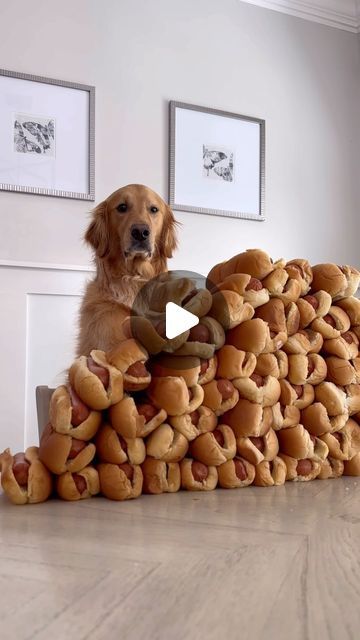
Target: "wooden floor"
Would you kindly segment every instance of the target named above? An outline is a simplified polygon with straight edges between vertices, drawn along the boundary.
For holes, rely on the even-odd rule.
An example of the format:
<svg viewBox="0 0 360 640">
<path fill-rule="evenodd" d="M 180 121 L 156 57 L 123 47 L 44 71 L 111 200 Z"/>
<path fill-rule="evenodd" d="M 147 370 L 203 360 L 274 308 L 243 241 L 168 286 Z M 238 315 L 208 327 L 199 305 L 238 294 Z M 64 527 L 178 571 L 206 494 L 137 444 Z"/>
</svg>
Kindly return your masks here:
<svg viewBox="0 0 360 640">
<path fill-rule="evenodd" d="M 53 501 L 38 506 L 12 507 L 4 497 L 0 496 L 0 636 L 11 640 L 114 639 L 120 640 L 200 639 L 253 640 L 259 638 L 282 640 L 333 639 L 360 639 L 360 480 L 346 478 L 338 480 L 318 481 L 302 484 L 290 483 L 278 488 L 248 488 L 241 490 L 140 497 L 137 501 L 117 503 L 98 498 L 73 504 Z"/>
</svg>

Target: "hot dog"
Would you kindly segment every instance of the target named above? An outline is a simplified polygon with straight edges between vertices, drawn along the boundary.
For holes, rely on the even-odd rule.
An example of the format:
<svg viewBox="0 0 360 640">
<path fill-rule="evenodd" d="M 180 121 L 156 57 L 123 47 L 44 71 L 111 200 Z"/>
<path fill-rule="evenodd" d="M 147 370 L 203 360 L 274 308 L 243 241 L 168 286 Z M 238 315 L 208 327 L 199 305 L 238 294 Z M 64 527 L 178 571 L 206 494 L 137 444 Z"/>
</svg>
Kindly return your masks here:
<svg viewBox="0 0 360 640">
<path fill-rule="evenodd" d="M 193 458 L 198 461 L 210 466 L 218 466 L 226 461 L 235 457 L 236 451 L 236 442 L 234 434 L 232 430 L 229 426 L 222 424 L 217 427 L 213 432 L 208 432 L 200 435 L 190 443 L 190 451 Z"/>
<path fill-rule="evenodd" d="M 159 460 L 170 463 L 171 462 L 178 462 L 185 456 L 189 446 L 188 441 L 185 436 L 178 431 L 174 430 L 169 424 L 164 423 L 149 435 L 146 441 L 146 451 L 147 455 Z"/>
<path fill-rule="evenodd" d="M 204 392 L 203 405 L 209 408 L 216 413 L 218 417 L 235 406 L 239 398 L 239 394 L 230 380 L 222 379 L 219 380 L 213 380 L 202 387 Z"/>
<path fill-rule="evenodd" d="M 199 323 L 190 330 L 188 341 L 175 351 L 176 355 L 185 356 L 196 356 L 205 359 L 211 359 L 214 355 L 214 351 L 222 347 L 225 342 L 225 333 L 223 327 L 215 318 L 207 316 L 202 316 Z"/>
<path fill-rule="evenodd" d="M 120 343 L 118 347 L 106 353 L 107 361 L 123 374 L 124 384 L 125 391 L 139 391 L 147 388 L 151 380 L 151 376 L 145 365 L 149 357 L 148 352 L 139 342 L 131 338 Z"/>
<path fill-rule="evenodd" d="M 9 449 L 6 449 L 0 456 L 1 485 L 4 492 L 11 501 L 15 504 L 38 503 L 47 500 L 52 491 L 52 477 L 50 473 L 38 458 L 38 447 L 30 447 L 24 452 L 18 453 L 13 457 Z"/>
<path fill-rule="evenodd" d="M 68 460 L 74 459 L 86 446 L 86 442 L 72 438 L 71 447 L 68 456 Z"/>
<path fill-rule="evenodd" d="M 78 473 L 72 473 L 68 471 L 57 477 L 56 482 L 56 492 L 63 500 L 74 501 L 86 499 L 98 494 L 100 490 L 98 473 L 94 467 L 87 466 Z"/>
<path fill-rule="evenodd" d="M 69 392 L 72 408 L 71 420 L 71 424 L 76 427 L 78 426 L 88 418 L 90 414 L 90 410 L 88 408 L 80 399 L 73 388 L 69 386 Z"/>
<path fill-rule="evenodd" d="M 252 375 L 256 366 L 256 357 L 253 353 L 249 353 L 238 349 L 231 345 L 224 345 L 217 353 L 218 366 L 217 373 L 217 377 L 224 378 L 231 380 L 240 377 L 248 377 Z"/>
<path fill-rule="evenodd" d="M 297 459 L 280 452 L 279 457 L 286 463 L 286 480 L 299 481 L 303 482 L 312 480 L 318 476 L 321 470 L 324 460 L 318 460 L 305 458 Z"/>
<path fill-rule="evenodd" d="M 188 458 L 184 458 L 180 463 L 181 483 L 182 488 L 192 491 L 200 490 L 201 491 L 207 491 L 215 489 L 218 481 L 218 474 L 215 466 L 208 466 Z"/>
<path fill-rule="evenodd" d="M 80 495 L 83 494 L 86 489 L 87 486 L 86 481 L 84 477 L 78 474 L 73 474 L 73 479 L 77 489 Z"/>
<path fill-rule="evenodd" d="M 148 398 L 139 399 L 137 406 L 133 397 L 125 396 L 120 402 L 114 405 L 109 408 L 109 417 L 111 425 L 119 434 L 128 439 L 143 438 L 150 434 L 152 431 L 166 420 L 167 415 L 165 411 L 157 408 L 149 402 Z"/>
<path fill-rule="evenodd" d="M 227 400 L 232 397 L 232 396 L 234 392 L 234 386 L 229 380 L 221 379 L 217 381 L 217 387 L 222 397 L 223 401 Z"/>
<path fill-rule="evenodd" d="M 236 441 L 238 454 L 247 460 L 252 464 L 256 465 L 264 460 L 271 461 L 277 456 L 279 448 L 278 438 L 274 430 L 271 427 L 262 437 L 239 437 Z M 282 430 L 277 433 L 282 433 Z"/>
<path fill-rule="evenodd" d="M 69 371 L 69 381 L 71 386 L 84 404 L 92 409 L 100 411 L 107 408 L 112 404 L 119 402 L 123 396 L 123 375 L 118 369 L 109 363 L 104 352 L 99 350 L 93 350 L 89 357 L 81 356 L 75 360 Z"/>
<path fill-rule="evenodd" d="M 169 417 L 169 421 L 172 427 L 181 433 L 189 441 L 193 440 L 202 433 L 206 433 L 214 430 L 217 424 L 217 418 L 214 412 L 209 408 L 201 405 L 198 409 L 188 414 L 184 414 L 180 416 Z"/>
<path fill-rule="evenodd" d="M 145 420 L 145 423 L 149 422 L 151 419 L 155 417 L 158 412 L 158 410 L 152 405 L 148 403 L 145 403 L 137 405 L 137 410 L 139 415 L 144 416 Z"/>
<path fill-rule="evenodd" d="M 208 472 L 208 467 L 204 464 L 198 461 L 193 461 L 191 465 L 191 469 L 194 479 L 198 482 L 202 482 L 206 480 L 208 476 L 209 470 Z"/>
<path fill-rule="evenodd" d="M 190 334 L 188 340 L 192 342 L 196 341 L 205 343 L 210 341 L 210 332 L 208 328 L 204 325 L 200 323 L 194 327 L 190 330 Z"/>
<path fill-rule="evenodd" d="M 263 487 L 284 485 L 286 478 L 286 466 L 284 462 L 280 457 L 276 456 L 273 461 L 261 461 L 255 468 L 255 474 L 254 485 Z"/>
<path fill-rule="evenodd" d="M 83 440 L 88 441 L 94 437 L 101 423 L 101 413 L 98 411 L 90 410 L 84 402 L 79 397 L 75 390 L 70 386 L 60 385 L 53 393 L 51 397 L 49 411 L 49 419 L 55 431 L 74 437 L 79 440 Z"/>
<path fill-rule="evenodd" d="M 149 494 L 160 494 L 166 492 L 176 492 L 180 489 L 181 481 L 180 468 L 178 463 L 168 463 L 148 457 L 147 457 L 142 465 L 143 479 L 143 492 Z"/>
<path fill-rule="evenodd" d="M 30 465 L 30 464 L 25 457 L 25 453 L 20 452 L 14 455 L 12 468 L 14 476 L 18 484 L 23 487 L 27 487 Z"/>
<path fill-rule="evenodd" d="M 109 384 L 109 374 L 108 370 L 104 367 L 100 366 L 95 362 L 94 362 L 93 358 L 89 356 L 87 359 L 87 366 L 89 370 L 97 376 L 104 386 L 106 390 Z"/>
<path fill-rule="evenodd" d="M 51 472 L 57 475 L 61 475 L 67 471 L 74 473 L 81 471 L 85 466 L 89 465 L 95 454 L 96 450 L 94 444 L 75 439 L 68 435 L 62 434 L 55 431 L 50 423 L 45 428 L 41 437 L 39 451 L 39 458 Z"/>
<path fill-rule="evenodd" d="M 271 376 L 262 377 L 258 374 L 252 374 L 251 378 L 238 378 L 232 381 L 239 393 L 240 397 L 263 406 L 272 406 L 278 402 L 281 392 L 280 382 L 275 377 Z"/>
<path fill-rule="evenodd" d="M 231 292 L 233 300 L 235 293 L 243 299 L 244 303 L 249 303 L 254 309 L 268 302 L 269 298 L 269 292 L 263 285 L 260 279 L 256 278 L 244 273 L 234 273 L 228 275 L 222 282 L 212 289 L 214 294 L 216 292 L 223 292 L 226 297 L 227 292 Z"/>
<path fill-rule="evenodd" d="M 253 482 L 255 475 L 255 467 L 243 458 L 237 457 L 228 461 L 217 467 L 219 480 L 219 484 L 222 488 L 229 489 L 249 486 Z"/>
<path fill-rule="evenodd" d="M 98 433 L 95 441 L 97 454 L 101 462 L 106 462 L 119 465 L 128 462 L 135 465 L 141 464 L 144 460 L 146 455 L 145 444 L 142 438 L 125 438 L 118 434 L 115 429 L 108 424 L 103 424 Z"/>
<path fill-rule="evenodd" d="M 147 370 L 144 363 L 139 361 L 138 361 L 131 365 L 130 365 L 126 372 L 127 375 L 138 378 L 141 377 L 146 377 L 148 374 Z"/>
<path fill-rule="evenodd" d="M 136 498 L 142 493 L 143 477 L 141 467 L 137 465 L 100 463 L 97 468 L 99 475 L 101 493 L 106 497 L 113 500 L 123 500 Z"/>
</svg>

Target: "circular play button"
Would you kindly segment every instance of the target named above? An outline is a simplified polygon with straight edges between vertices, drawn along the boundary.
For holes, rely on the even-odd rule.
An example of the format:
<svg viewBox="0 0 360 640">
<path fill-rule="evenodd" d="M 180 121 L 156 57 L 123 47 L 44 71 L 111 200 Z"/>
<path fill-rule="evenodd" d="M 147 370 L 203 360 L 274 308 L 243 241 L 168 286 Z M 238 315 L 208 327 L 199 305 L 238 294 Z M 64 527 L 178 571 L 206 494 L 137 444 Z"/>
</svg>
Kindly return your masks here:
<svg viewBox="0 0 360 640">
<path fill-rule="evenodd" d="M 219 322 L 219 300 L 217 300 L 215 309 L 213 295 L 215 291 L 203 275 L 196 272 L 177 270 L 161 274 L 145 283 L 140 289 L 134 301 L 129 322 L 130 322 L 130 335 L 140 341 L 150 354 L 158 354 L 162 352 L 184 356 L 196 356 L 203 359 L 211 358 L 219 343 L 224 340 L 224 330 L 227 324 L 227 307 L 225 299 L 221 313 L 221 322 Z M 221 291 L 216 294 L 222 297 Z"/>
<path fill-rule="evenodd" d="M 176 337 L 195 326 L 199 323 L 199 319 L 197 316 L 176 304 L 172 302 L 168 302 L 166 305 L 165 319 L 166 333 L 166 338 L 171 339 Z"/>
</svg>

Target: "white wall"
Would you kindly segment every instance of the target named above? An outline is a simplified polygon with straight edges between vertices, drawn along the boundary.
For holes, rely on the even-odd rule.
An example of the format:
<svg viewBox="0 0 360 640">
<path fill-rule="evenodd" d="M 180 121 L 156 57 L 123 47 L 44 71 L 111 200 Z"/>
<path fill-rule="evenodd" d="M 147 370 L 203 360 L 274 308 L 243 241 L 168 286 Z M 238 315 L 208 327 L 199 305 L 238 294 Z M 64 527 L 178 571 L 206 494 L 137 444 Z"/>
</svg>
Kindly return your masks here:
<svg viewBox="0 0 360 640">
<path fill-rule="evenodd" d="M 262 223 L 183 213 L 176 214 L 182 224 L 180 249 L 172 263 L 171 268 L 186 268 L 205 272 L 214 263 L 248 247 L 262 246 L 275 257 L 307 257 L 313 261 L 332 260 L 360 265 L 358 256 L 359 144 L 359 106 L 360 54 L 356 35 L 232 0 L 63 0 L 34 0 L 30 3 L 0 0 L 0 63 L 4 68 L 96 85 L 96 196 L 97 202 L 118 186 L 131 182 L 144 182 L 167 197 L 168 101 L 173 99 L 265 118 L 267 129 L 266 171 L 266 222 Z M 23 260 L 87 265 L 91 256 L 80 241 L 87 221 L 88 203 L 0 192 L 0 259 Z"/>
</svg>

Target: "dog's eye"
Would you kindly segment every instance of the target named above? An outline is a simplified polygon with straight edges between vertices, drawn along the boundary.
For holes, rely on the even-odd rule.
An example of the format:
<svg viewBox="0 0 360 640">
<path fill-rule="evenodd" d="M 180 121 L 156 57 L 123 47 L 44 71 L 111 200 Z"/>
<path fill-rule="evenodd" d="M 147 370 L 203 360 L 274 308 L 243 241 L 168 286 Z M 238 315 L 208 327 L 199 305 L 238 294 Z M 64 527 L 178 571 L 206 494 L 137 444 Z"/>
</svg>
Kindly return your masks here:
<svg viewBox="0 0 360 640">
<path fill-rule="evenodd" d="M 124 203 L 122 203 L 117 206 L 117 210 L 122 213 L 127 211 L 127 205 Z"/>
<path fill-rule="evenodd" d="M 156 213 L 158 212 L 158 208 L 156 206 L 152 206 L 150 209 L 151 213 Z"/>
</svg>

